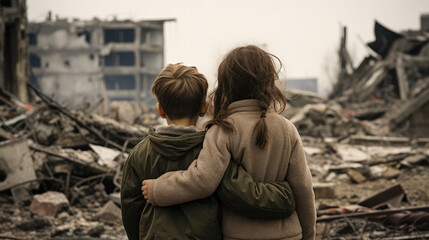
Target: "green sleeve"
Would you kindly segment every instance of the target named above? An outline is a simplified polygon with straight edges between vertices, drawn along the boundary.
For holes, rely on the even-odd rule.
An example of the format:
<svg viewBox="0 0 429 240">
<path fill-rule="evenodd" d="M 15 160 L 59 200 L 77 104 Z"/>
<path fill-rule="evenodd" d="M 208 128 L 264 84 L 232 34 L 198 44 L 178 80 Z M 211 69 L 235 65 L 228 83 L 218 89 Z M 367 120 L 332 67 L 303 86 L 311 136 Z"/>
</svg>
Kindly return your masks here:
<svg viewBox="0 0 429 240">
<path fill-rule="evenodd" d="M 135 171 L 133 164 L 133 158 L 131 154 L 124 165 L 122 180 L 121 185 L 121 203 L 122 219 L 123 225 L 130 240 L 139 240 L 139 233 L 140 217 L 146 203 L 141 191 L 141 184 L 142 180 L 138 176 Z"/>
<path fill-rule="evenodd" d="M 229 165 L 219 186 L 216 191 L 216 195 L 222 203 L 222 205 L 234 210 L 247 217 L 265 219 L 273 219 L 286 217 L 292 214 L 295 210 L 295 200 L 290 186 L 288 182 L 256 183 L 250 175 L 246 172 L 242 166 L 231 160 Z"/>
</svg>

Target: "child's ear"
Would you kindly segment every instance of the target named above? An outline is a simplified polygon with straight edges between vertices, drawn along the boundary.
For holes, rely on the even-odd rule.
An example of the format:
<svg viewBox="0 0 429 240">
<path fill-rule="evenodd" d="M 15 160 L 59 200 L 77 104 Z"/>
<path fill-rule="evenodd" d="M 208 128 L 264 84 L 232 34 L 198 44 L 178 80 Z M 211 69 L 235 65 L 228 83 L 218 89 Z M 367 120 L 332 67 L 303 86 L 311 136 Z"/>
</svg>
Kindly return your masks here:
<svg viewBox="0 0 429 240">
<path fill-rule="evenodd" d="M 162 118 L 166 119 L 167 115 L 165 113 L 163 109 L 159 103 L 157 103 L 157 110 L 159 114 Z"/>
<path fill-rule="evenodd" d="M 202 117 L 206 114 L 207 110 L 209 105 L 207 101 L 205 101 L 202 106 L 199 116 Z"/>
</svg>

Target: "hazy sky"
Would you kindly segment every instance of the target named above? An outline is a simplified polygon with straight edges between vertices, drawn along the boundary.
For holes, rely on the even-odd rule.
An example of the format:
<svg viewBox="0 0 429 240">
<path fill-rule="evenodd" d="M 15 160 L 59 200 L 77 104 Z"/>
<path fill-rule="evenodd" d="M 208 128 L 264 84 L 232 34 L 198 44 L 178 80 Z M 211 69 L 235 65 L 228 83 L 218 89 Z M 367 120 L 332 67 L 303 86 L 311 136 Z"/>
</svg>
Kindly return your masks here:
<svg viewBox="0 0 429 240">
<path fill-rule="evenodd" d="M 409 29 L 420 29 L 420 14 L 429 13 L 429 0 L 316 0 L 309 1 L 271 0 L 182 0 L 123 0 L 119 1 L 107 0 L 27 0 L 28 8 L 28 17 L 30 21 L 43 21 L 50 9 L 54 15 L 62 17 L 88 19 L 95 17 L 106 20 L 112 20 L 115 15 L 119 19 L 145 20 L 171 18 L 177 21 L 165 23 L 165 63 L 183 62 L 188 65 L 195 65 L 208 79 L 211 83 L 215 82 L 217 67 L 225 53 L 234 47 L 246 44 L 258 44 L 279 57 L 286 66 L 286 77 L 291 78 L 314 77 L 319 78 L 319 91 L 324 94 L 329 88 L 327 69 L 331 69 L 335 62 L 340 33 L 340 25 L 348 26 L 348 45 L 350 53 L 356 60 L 355 66 L 366 53 L 360 38 L 366 42 L 374 40 L 373 27 L 375 18 L 390 29 L 397 31 Z"/>
</svg>

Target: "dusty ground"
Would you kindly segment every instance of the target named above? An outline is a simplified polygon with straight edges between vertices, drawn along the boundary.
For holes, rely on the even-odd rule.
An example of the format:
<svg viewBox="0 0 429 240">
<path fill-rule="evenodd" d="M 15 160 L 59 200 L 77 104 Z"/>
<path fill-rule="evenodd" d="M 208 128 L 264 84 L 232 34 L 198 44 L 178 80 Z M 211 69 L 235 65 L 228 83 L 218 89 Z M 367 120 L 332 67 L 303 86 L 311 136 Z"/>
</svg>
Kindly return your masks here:
<svg viewBox="0 0 429 240">
<path fill-rule="evenodd" d="M 340 165 L 345 162 L 331 149 L 330 145 L 323 144 L 319 142 L 313 142 L 304 139 L 305 145 L 322 149 L 322 152 L 308 157 L 308 162 L 312 171 L 314 182 L 327 182 L 332 183 L 335 194 L 334 198 L 315 199 L 317 208 L 322 203 L 326 205 L 344 207 L 356 204 L 365 199 L 395 185 L 400 184 L 405 191 L 408 202 L 401 202 L 401 208 L 420 206 L 429 206 L 429 166 L 428 161 L 418 164 L 406 166 L 398 162 L 387 164 L 393 168 L 399 170 L 399 175 L 389 179 L 382 177 L 373 179 L 369 178 L 365 181 L 361 183 L 354 183 L 346 173 L 336 173 L 333 178 L 329 179 L 329 171 L 325 171 L 331 166 Z M 429 239 L 429 232 L 413 225 L 408 225 L 394 226 L 375 221 L 370 221 L 363 219 L 341 219 L 333 222 L 317 224 L 318 239 L 391 239 L 406 236 L 411 237 L 403 239 Z M 381 160 L 389 158 L 402 151 L 399 147 L 395 149 L 388 149 L 389 154 L 377 160 Z M 426 152 L 427 158 L 427 148 L 419 149 L 412 148 L 412 154 L 417 153 Z"/>
<path fill-rule="evenodd" d="M 57 214 L 56 217 L 39 217 L 30 213 L 29 209 L 29 205 L 18 207 L 14 205 L 11 195 L 3 193 L 0 197 L 0 239 L 88 239 L 92 238 L 113 239 L 127 239 L 125 232 L 121 224 L 117 222 L 102 222 L 93 220 L 97 208 L 85 208 L 73 206 L 68 209 Z M 95 205 L 101 205 L 94 202 Z"/>
<path fill-rule="evenodd" d="M 331 205 L 346 206 L 351 204 L 355 204 L 360 201 L 397 184 L 401 184 L 406 193 L 409 203 L 403 202 L 402 207 L 413 206 L 418 206 L 429 205 L 429 167 L 419 166 L 415 168 L 402 170 L 400 176 L 396 179 L 379 179 L 358 184 L 353 183 L 347 179 L 335 185 L 335 192 L 337 197 L 333 199 L 316 199 L 317 206 L 322 202 Z"/>
</svg>

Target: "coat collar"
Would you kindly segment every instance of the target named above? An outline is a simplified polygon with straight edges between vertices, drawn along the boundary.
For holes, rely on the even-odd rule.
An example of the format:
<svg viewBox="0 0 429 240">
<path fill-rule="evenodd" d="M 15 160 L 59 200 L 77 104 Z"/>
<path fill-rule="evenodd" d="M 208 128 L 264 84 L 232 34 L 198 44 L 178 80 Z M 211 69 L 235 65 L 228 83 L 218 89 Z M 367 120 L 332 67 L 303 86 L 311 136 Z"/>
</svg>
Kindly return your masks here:
<svg viewBox="0 0 429 240">
<path fill-rule="evenodd" d="M 199 131 L 195 126 L 179 126 L 172 124 L 170 125 L 157 127 L 155 132 L 159 134 L 166 135 L 168 135 L 179 136 L 184 134 L 195 133 Z"/>
<path fill-rule="evenodd" d="M 263 105 L 259 100 L 253 99 L 247 99 L 245 100 L 235 101 L 228 106 L 228 113 L 231 114 L 237 113 L 240 112 L 261 112 L 263 109 Z M 268 109 L 269 112 L 272 109 Z"/>
</svg>

